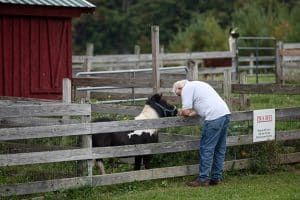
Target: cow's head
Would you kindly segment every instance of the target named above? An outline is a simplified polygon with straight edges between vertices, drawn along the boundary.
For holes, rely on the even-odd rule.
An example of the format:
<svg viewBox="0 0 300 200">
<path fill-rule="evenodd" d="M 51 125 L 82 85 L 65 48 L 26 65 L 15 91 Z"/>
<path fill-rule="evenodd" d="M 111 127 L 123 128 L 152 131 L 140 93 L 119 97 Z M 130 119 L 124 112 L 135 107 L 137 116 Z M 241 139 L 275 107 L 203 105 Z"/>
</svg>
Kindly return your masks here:
<svg viewBox="0 0 300 200">
<path fill-rule="evenodd" d="M 150 96 L 147 101 L 146 104 L 150 105 L 153 109 L 155 109 L 157 113 L 158 113 L 160 117 L 169 117 L 176 116 L 178 112 L 176 106 L 172 105 L 168 103 L 167 102 L 167 101 L 163 99 L 161 94 L 155 94 L 151 96 Z"/>
</svg>

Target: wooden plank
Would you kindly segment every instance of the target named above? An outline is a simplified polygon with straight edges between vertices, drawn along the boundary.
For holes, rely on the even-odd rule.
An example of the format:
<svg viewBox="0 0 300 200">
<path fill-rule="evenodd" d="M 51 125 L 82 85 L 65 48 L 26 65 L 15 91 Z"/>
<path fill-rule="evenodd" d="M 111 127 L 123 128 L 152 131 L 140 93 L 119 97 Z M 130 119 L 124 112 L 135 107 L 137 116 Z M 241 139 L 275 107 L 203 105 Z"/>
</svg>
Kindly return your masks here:
<svg viewBox="0 0 300 200">
<path fill-rule="evenodd" d="M 125 115 L 136 116 L 142 111 L 143 107 L 141 106 L 126 106 L 114 104 L 92 104 L 92 112 L 95 112 L 103 114 L 103 113 L 107 114 L 116 114 Z"/>
<path fill-rule="evenodd" d="M 72 82 L 73 86 L 78 87 L 88 87 L 111 86 L 127 88 L 144 88 L 146 87 L 151 88 L 152 86 L 152 81 L 153 83 L 152 77 L 148 74 L 143 74 L 139 76 L 134 78 L 130 77 L 122 77 L 125 75 L 121 75 L 116 78 L 112 76 L 113 77 L 100 77 L 78 78 L 74 78 L 72 79 L 73 83 Z M 172 84 L 177 81 L 182 79 L 186 79 L 186 75 L 184 74 L 162 74 L 161 77 L 160 82 L 160 86 L 163 88 L 170 88 L 174 85 Z"/>
<path fill-rule="evenodd" d="M 21 143 L 13 142 L 4 142 L 0 141 L 0 146 L 5 152 L 14 153 L 34 152 L 43 151 L 51 151 L 67 149 L 77 149 L 80 147 L 72 146 L 50 145 L 32 144 Z"/>
<path fill-rule="evenodd" d="M 0 186 L 0 196 L 24 195 L 28 194 L 39 193 L 49 192 L 64 189 L 78 188 L 79 187 L 88 186 L 92 184 L 92 177 L 77 177 L 75 178 L 70 178 L 60 179 L 41 181 L 31 182 L 27 183 L 23 183 L 12 185 L 8 185 Z"/>
<path fill-rule="evenodd" d="M 135 91 L 134 96 L 133 96 L 132 92 L 126 91 L 128 92 L 116 92 L 99 91 L 95 92 L 92 92 L 91 95 L 92 98 L 103 101 L 110 100 L 119 100 L 126 99 L 126 100 L 135 98 L 147 98 L 151 93 L 152 95 L 152 91 L 148 93 L 146 91 L 142 93 L 136 93 Z M 113 114 L 118 114 L 113 111 L 111 111 L 115 113 L 110 113 Z M 119 113 L 121 114 L 124 112 L 122 111 Z M 129 112 L 129 115 L 131 115 L 131 112 Z M 111 90 L 114 91 L 116 90 Z"/>
<path fill-rule="evenodd" d="M 283 46 L 284 49 L 300 49 L 300 43 L 284 43 Z"/>
<path fill-rule="evenodd" d="M 68 119 L 58 118 L 32 117 L 23 117 L 19 118 L 2 118 L 0 121 L 0 127 L 3 128 L 23 127 L 36 126 L 46 126 L 53 125 L 72 124 L 79 123 L 79 121 L 75 119 Z"/>
<path fill-rule="evenodd" d="M 29 164 L 42 163 L 60 162 L 65 161 L 82 160 L 102 158 L 123 157 L 154 154 L 169 153 L 197 150 L 199 149 L 199 139 L 195 139 L 191 140 L 180 141 L 159 143 L 139 144 L 135 145 L 115 146 L 109 147 L 85 148 L 81 149 L 61 150 L 48 152 L 37 152 L 25 153 L 9 154 L 5 154 L 0 155 L 0 166 L 9 166 Z M 229 136 L 227 139 L 227 146 L 236 146 L 240 145 L 253 144 L 252 135 L 243 135 L 239 136 Z M 299 129 L 298 131 L 280 132 L 276 132 L 276 141 L 280 141 L 296 139 L 300 139 Z"/>
<path fill-rule="evenodd" d="M 296 62 L 284 62 L 282 63 L 284 70 L 284 71 L 289 70 L 296 70 L 300 71 L 300 64 Z"/>
<path fill-rule="evenodd" d="M 300 115 L 300 108 L 298 107 L 294 107 L 296 108 L 288 108 L 280 109 L 276 109 L 275 112 L 276 119 L 284 120 L 285 119 L 298 119 Z M 235 112 L 231 114 L 231 121 L 242 121 L 253 120 L 253 111 L 242 111 L 240 112 Z"/>
<path fill-rule="evenodd" d="M 184 60 L 199 60 L 211 58 L 232 58 L 233 56 L 233 54 L 231 52 L 227 51 L 219 51 L 214 52 L 200 52 L 182 53 L 167 53 L 163 54 L 162 59 L 164 61 L 172 61 L 177 60 L 175 61 Z"/>
<path fill-rule="evenodd" d="M 143 79 L 148 80 L 152 78 L 152 73 L 151 71 L 145 72 L 134 72 L 127 71 L 129 72 L 117 73 L 108 73 L 91 76 L 92 77 L 96 78 L 100 78 L 123 79 L 130 79 L 142 77 Z M 183 79 L 183 77 L 186 77 L 186 73 L 182 70 L 182 72 L 173 71 L 167 72 L 169 71 L 161 71 L 161 79 L 165 79 L 169 78 L 174 79 Z M 75 77 L 74 79 L 76 79 Z"/>
<path fill-rule="evenodd" d="M 280 109 L 276 109 L 275 115 L 276 119 L 299 119 L 300 113 L 300 107 L 296 107 L 294 108 L 288 108 Z"/>
<path fill-rule="evenodd" d="M 299 62 L 300 60 L 300 56 L 283 56 L 282 61 L 285 62 Z"/>
<path fill-rule="evenodd" d="M 288 94 L 295 95 L 300 94 L 300 86 L 296 85 L 287 85 L 267 84 L 242 84 L 244 85 L 238 84 L 232 84 L 232 91 L 233 93 L 248 94 Z"/>
<path fill-rule="evenodd" d="M 30 164 L 45 163 L 62 162 L 66 161 L 83 160 L 91 159 L 92 157 L 92 153 L 90 148 L 82 148 L 82 149 L 60 150 L 55 151 L 33 152 L 27 153 L 5 154 L 0 154 L 0 166 L 6 166 L 25 165 Z"/>
<path fill-rule="evenodd" d="M 143 120 L 139 120 L 117 121 L 109 122 L 87 123 L 75 124 L 46 126 L 36 127 L 12 128 L 6 128 L 0 129 L 0 140 L 10 140 L 25 139 L 36 138 L 55 137 L 64 136 L 79 135 L 83 135 L 99 133 L 104 133 L 124 131 L 138 130 L 158 128 L 163 128 L 175 126 L 185 126 L 194 125 L 200 121 L 198 117 L 185 118 L 187 117 L 170 117 L 168 118 L 153 119 Z"/>
<path fill-rule="evenodd" d="M 11 128 L 4 128 L 0 129 L 0 140 L 9 140 L 28 139 L 40 138 L 53 137 L 65 136 L 78 135 L 83 135 L 90 134 L 91 132 L 91 128 L 89 124 L 83 123 L 85 124 L 75 124 L 61 125 L 41 126 L 33 127 Z"/>
<path fill-rule="evenodd" d="M 199 75 L 208 74 L 223 74 L 225 70 L 228 70 L 232 71 L 232 67 L 213 67 L 209 68 L 201 67 L 200 69 L 199 67 L 198 73 Z"/>
<path fill-rule="evenodd" d="M 86 58 L 90 59 L 92 62 L 105 63 L 125 63 L 146 62 L 151 62 L 152 60 L 152 55 L 150 54 L 142 54 L 138 55 L 132 54 L 125 54 L 121 55 L 110 55 L 92 56 L 94 57 L 88 56 L 77 56 L 73 55 L 72 58 L 72 62 L 75 63 L 83 63 Z M 162 61 L 169 61 L 196 60 L 200 60 L 206 58 L 232 58 L 233 56 L 232 52 L 226 51 L 217 51 L 215 52 L 202 52 L 180 53 L 169 53 L 161 54 L 160 56 Z"/>
<path fill-rule="evenodd" d="M 153 119 L 143 120 L 137 120 L 119 121 L 107 122 L 89 123 L 75 124 L 59 125 L 36 127 L 14 128 L 6 128 L 0 129 L 0 140 L 11 140 L 37 138 L 52 137 L 90 134 L 115 132 L 137 130 L 161 128 L 196 125 L 202 120 L 198 117 L 170 117 L 168 118 Z M 298 118 L 300 114 L 300 108 L 289 108 L 285 109 L 276 109 L 276 118 Z M 246 112 L 238 112 L 232 113 L 231 118 L 232 121 L 238 121 L 253 120 L 253 115 L 251 110 Z"/>
<path fill-rule="evenodd" d="M 280 53 L 280 55 L 285 56 L 300 56 L 300 49 L 283 49 Z"/>
<path fill-rule="evenodd" d="M 154 119 L 140 120 L 132 120 L 124 121 L 108 122 L 92 123 L 91 126 L 91 130 L 93 134 L 96 133 L 114 132 L 123 131 L 139 130 L 150 129 L 163 128 L 181 126 L 187 126 L 194 125 L 198 123 L 199 123 L 200 118 L 198 117 L 192 117 L 188 118 L 184 117 L 169 117 L 165 118 Z"/>
<path fill-rule="evenodd" d="M 56 100 L 43 99 L 33 98 L 22 97 L 6 96 L 0 96 L 0 100 L 8 100 L 14 102 L 20 102 L 37 103 L 59 103 L 62 101 Z"/>
<path fill-rule="evenodd" d="M 4 106 L 0 106 L 0 118 L 16 117 L 37 116 L 57 116 L 78 115 L 89 115 L 91 111 L 91 106 L 88 104 L 44 104 L 42 105 L 18 105 Z"/>
<path fill-rule="evenodd" d="M 128 87 L 140 88 L 147 87 L 151 87 L 152 85 L 152 81 L 151 79 L 139 78 L 132 79 L 116 78 L 106 78 L 108 77 L 102 78 L 89 77 L 87 78 L 73 78 L 72 81 L 73 86 L 80 87 L 88 86 L 92 87 L 99 86 L 111 86 Z"/>
<path fill-rule="evenodd" d="M 99 100 L 103 100 L 118 99 L 133 99 L 133 95 L 132 94 L 128 92 L 124 93 L 114 92 L 95 92 L 91 94 L 92 97 Z M 178 104 L 181 102 L 180 98 L 176 96 L 164 96 L 164 98 L 168 100 L 169 103 Z M 134 96 L 136 98 L 145 98 L 149 97 L 150 94 L 152 94 L 152 92 L 147 93 L 147 91 L 142 92 L 144 93 L 135 93 Z M 127 114 L 131 115 L 132 114 L 135 116 L 137 116 L 134 114 L 130 112 Z M 120 115 L 121 114 L 125 111 L 121 111 Z M 171 88 L 167 90 L 171 91 Z M 117 113 L 111 113 L 114 114 L 119 114 Z"/>
<path fill-rule="evenodd" d="M 171 167 L 143 170 L 109 174 L 104 175 L 100 175 L 88 177 L 78 177 L 62 179 L 50 180 L 33 182 L 0 186 L 0 196 L 22 195 L 47 192 L 59 190 L 63 189 L 67 189 L 76 188 L 84 186 L 100 186 L 116 184 L 125 183 L 136 181 L 152 180 L 157 179 L 179 177 L 193 175 L 197 175 L 199 172 L 199 164 L 189 165 Z M 250 159 L 244 159 L 240 160 L 236 160 L 226 161 L 224 168 L 225 171 L 245 169 L 249 167 Z M 286 164 L 291 163 L 300 162 L 300 152 L 290 154 L 284 154 L 280 155 L 280 159 L 282 163 Z"/>
</svg>

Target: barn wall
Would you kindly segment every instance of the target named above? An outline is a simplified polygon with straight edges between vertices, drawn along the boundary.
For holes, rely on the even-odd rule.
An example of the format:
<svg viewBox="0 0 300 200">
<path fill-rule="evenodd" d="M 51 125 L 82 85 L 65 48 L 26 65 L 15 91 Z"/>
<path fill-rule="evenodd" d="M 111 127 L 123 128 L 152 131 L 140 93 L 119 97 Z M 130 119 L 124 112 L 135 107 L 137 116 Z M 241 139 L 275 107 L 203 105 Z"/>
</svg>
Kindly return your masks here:
<svg viewBox="0 0 300 200">
<path fill-rule="evenodd" d="M 71 59 L 72 55 L 71 44 L 71 18 L 37 17 L 28 17 L 0 16 L 0 96 L 15 96 L 50 99 L 60 99 L 62 91 L 62 80 L 65 76 L 71 78 Z"/>
</svg>

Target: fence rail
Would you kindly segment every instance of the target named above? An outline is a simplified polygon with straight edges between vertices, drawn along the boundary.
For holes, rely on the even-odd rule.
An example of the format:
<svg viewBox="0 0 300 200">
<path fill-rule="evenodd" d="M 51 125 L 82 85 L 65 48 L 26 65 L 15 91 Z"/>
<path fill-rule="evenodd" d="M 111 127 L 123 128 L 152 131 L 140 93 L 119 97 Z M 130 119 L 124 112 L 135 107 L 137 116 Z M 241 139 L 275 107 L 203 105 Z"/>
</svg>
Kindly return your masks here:
<svg viewBox="0 0 300 200">
<path fill-rule="evenodd" d="M 187 139 L 177 141 L 113 147 L 99 147 L 95 148 L 87 147 L 49 151 L 43 151 L 27 153 L 22 153 L 0 154 L 0 167 L 24 165 L 53 163 L 54 162 L 79 161 L 101 158 L 122 157 L 141 155 L 171 153 L 198 150 L 199 140 L 187 137 Z M 0 141 L 5 141 L 22 139 L 43 138 L 62 136 L 83 135 L 89 135 L 97 133 L 103 133 L 153 128 L 161 128 L 181 126 L 192 126 L 198 124 L 200 119 L 196 117 L 191 118 L 177 117 L 147 120 L 137 120 L 73 124 L 45 126 L 17 128 L 4 128 L 0 129 Z M 17 184 L 0 186 L 1 196 L 6 196 L 14 194 L 26 194 L 64 189 L 87 185 L 95 186 L 129 182 L 139 180 L 147 180 L 190 175 L 198 173 L 198 165 L 188 165 L 173 167 L 152 169 L 135 172 L 128 172 L 105 175 L 99 175 L 93 176 L 68 178 Z M 276 119 L 279 120 L 289 118 L 300 118 L 300 108 L 287 108 L 285 109 L 276 109 Z M 235 146 L 240 145 L 253 144 L 252 135 L 241 135 L 237 136 L 228 136 L 227 141 L 228 146 Z M 291 130 L 287 131 L 276 131 L 276 141 L 280 141 L 300 139 L 300 130 Z M 253 119 L 252 110 L 245 112 L 234 112 L 231 116 L 231 121 L 248 121 Z M 241 169 L 248 167 L 249 160 L 226 161 L 226 169 L 236 168 Z M 281 156 L 283 163 L 296 162 L 300 162 L 300 153 L 295 153 Z M 5 105 L 2 109 L 8 115 L 5 117 L 16 116 L 14 113 L 5 111 L 13 108 L 22 110 L 25 106 L 12 106 L 8 109 Z M 85 110 L 93 110 L 91 105 L 83 104 L 82 107 L 90 107 Z M 41 108 L 45 105 L 34 105 L 35 110 Z M 38 115 L 38 112 L 32 112 L 31 115 Z M 52 111 L 49 115 L 53 115 Z M 79 112 L 73 111 L 77 114 Z"/>
</svg>

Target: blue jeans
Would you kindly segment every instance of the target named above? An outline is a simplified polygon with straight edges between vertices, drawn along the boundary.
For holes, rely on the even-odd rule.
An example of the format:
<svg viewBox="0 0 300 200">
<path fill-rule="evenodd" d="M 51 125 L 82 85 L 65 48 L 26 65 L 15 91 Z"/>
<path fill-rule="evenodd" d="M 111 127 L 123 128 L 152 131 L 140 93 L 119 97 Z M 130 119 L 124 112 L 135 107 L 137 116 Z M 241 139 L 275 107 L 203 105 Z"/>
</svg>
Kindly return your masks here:
<svg viewBox="0 0 300 200">
<path fill-rule="evenodd" d="M 203 182 L 210 180 L 208 179 L 215 180 L 222 180 L 222 176 L 224 165 L 225 156 L 226 150 L 226 144 L 227 130 L 230 119 L 229 118 L 230 115 L 226 115 L 214 120 L 205 120 L 203 126 L 202 130 L 202 134 L 200 142 L 200 149 L 199 156 L 200 154 L 199 176 L 199 180 Z"/>
</svg>

